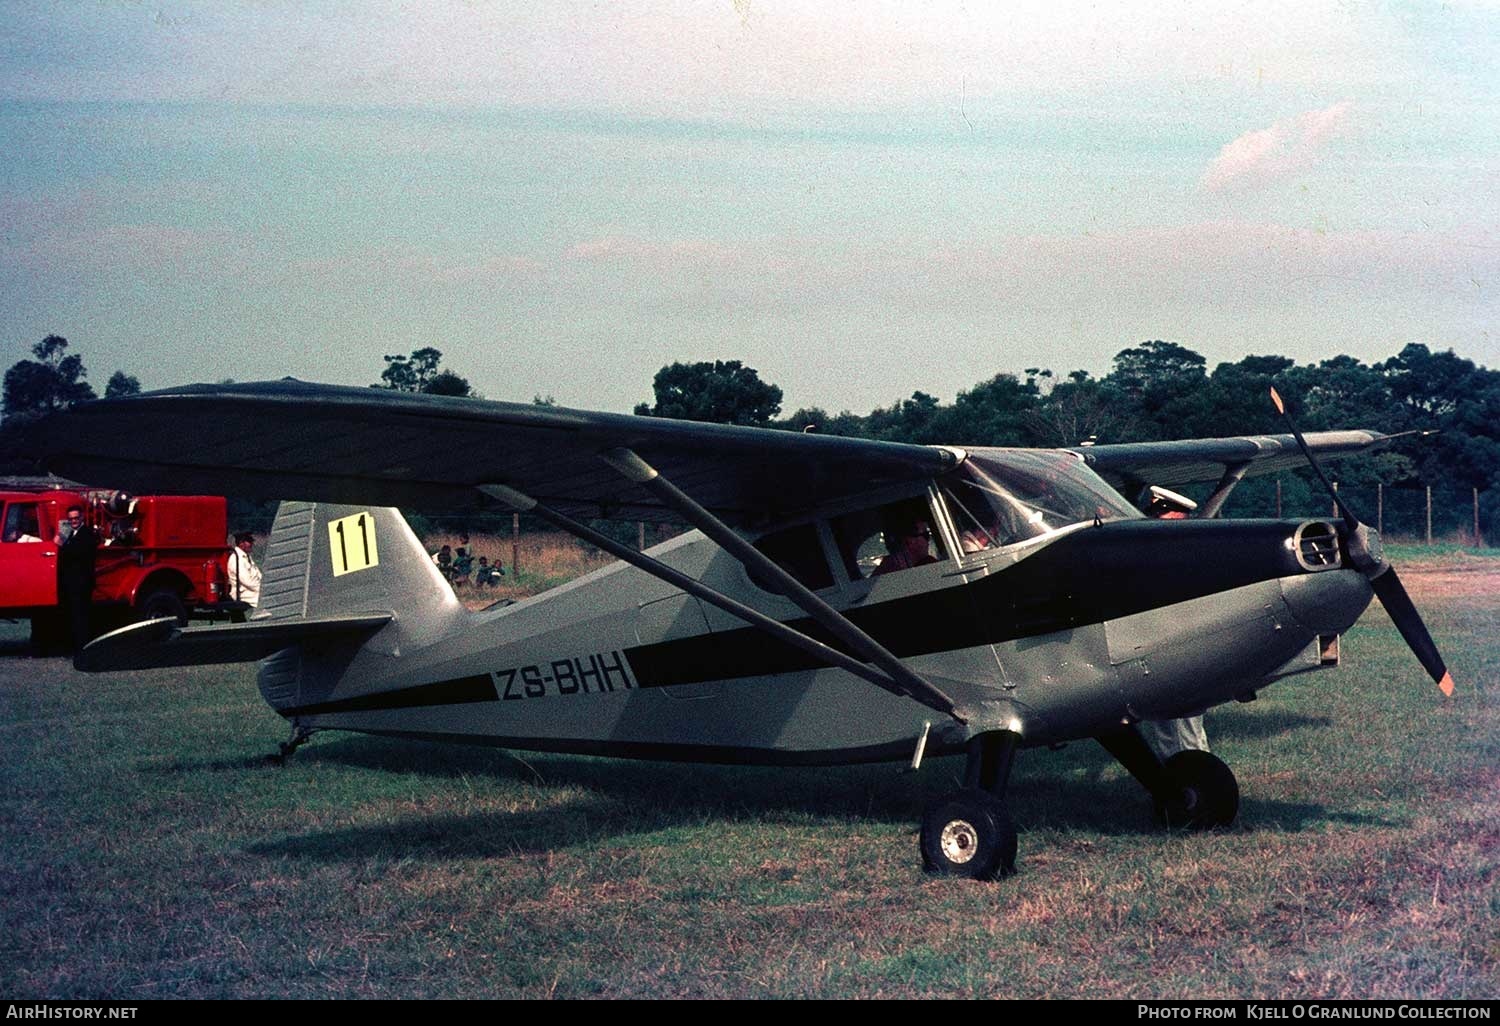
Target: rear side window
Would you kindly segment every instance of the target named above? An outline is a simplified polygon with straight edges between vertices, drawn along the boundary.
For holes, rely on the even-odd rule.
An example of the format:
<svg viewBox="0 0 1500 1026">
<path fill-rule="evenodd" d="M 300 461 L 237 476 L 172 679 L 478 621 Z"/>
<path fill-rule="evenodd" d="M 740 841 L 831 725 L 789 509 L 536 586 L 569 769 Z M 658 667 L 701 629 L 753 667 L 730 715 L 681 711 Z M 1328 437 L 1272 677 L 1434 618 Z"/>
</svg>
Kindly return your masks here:
<svg viewBox="0 0 1500 1026">
<path fill-rule="evenodd" d="M 942 561 L 948 558 L 941 539 L 933 529 L 932 513 L 925 497 L 916 497 L 837 518 L 833 523 L 834 537 L 852 581 Z"/>
<path fill-rule="evenodd" d="M 833 578 L 815 524 L 804 524 L 767 534 L 754 543 L 756 548 L 807 588 L 814 591 L 833 586 Z M 779 589 L 751 570 L 751 578 L 759 587 L 779 594 Z"/>
</svg>

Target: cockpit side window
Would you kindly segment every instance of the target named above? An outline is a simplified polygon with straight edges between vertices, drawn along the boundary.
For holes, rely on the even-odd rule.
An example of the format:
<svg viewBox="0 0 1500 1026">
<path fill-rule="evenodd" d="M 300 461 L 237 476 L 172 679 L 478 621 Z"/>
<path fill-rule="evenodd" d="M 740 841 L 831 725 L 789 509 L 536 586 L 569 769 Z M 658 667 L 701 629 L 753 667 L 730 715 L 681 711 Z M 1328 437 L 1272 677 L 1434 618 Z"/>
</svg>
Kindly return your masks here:
<svg viewBox="0 0 1500 1026">
<path fill-rule="evenodd" d="M 925 497 L 916 497 L 835 518 L 832 527 L 837 545 L 851 580 L 857 580 L 938 562 L 948 557 L 939 533 L 935 531 L 933 514 Z"/>
<path fill-rule="evenodd" d="M 765 535 L 754 543 L 756 548 L 810 590 L 817 591 L 833 585 L 833 577 L 815 524 L 801 524 Z M 751 570 L 751 578 L 760 588 L 779 593 L 779 589 Z"/>
</svg>

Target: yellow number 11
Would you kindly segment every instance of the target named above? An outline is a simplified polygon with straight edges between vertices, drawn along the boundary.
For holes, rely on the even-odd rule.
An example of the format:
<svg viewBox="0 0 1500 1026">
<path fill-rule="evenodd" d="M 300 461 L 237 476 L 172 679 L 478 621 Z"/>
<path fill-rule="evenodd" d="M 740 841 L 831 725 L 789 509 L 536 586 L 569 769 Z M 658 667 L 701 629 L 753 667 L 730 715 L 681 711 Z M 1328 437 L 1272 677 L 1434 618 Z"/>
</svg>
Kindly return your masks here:
<svg viewBox="0 0 1500 1026">
<path fill-rule="evenodd" d="M 337 577 L 378 565 L 378 555 L 373 518 L 366 512 L 361 513 L 328 522 L 333 575 Z"/>
</svg>

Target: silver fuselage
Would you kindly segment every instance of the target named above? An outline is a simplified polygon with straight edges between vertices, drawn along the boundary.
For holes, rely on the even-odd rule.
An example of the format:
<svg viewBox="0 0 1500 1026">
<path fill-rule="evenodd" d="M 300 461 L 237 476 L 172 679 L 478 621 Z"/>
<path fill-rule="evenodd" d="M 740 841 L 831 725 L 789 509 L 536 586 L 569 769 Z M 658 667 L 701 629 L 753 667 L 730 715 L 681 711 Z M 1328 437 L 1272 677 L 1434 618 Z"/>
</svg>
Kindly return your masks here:
<svg viewBox="0 0 1500 1026">
<path fill-rule="evenodd" d="M 966 735 L 927 707 L 873 687 L 844 670 L 818 666 L 753 628 L 633 567 L 615 564 L 542 595 L 501 608 L 469 613 L 448 594 L 407 612 L 374 580 L 366 581 L 365 605 L 397 609 L 396 619 L 358 650 L 303 648 L 266 661 L 261 690 L 278 710 L 301 725 L 546 750 L 726 762 L 828 763 L 908 757 L 916 738 L 932 724 L 931 752 L 955 751 Z M 1365 577 L 1340 565 L 1307 568 L 1292 557 L 1300 524 L 1288 521 L 1127 521 L 1074 525 L 1025 542 L 869 579 L 838 581 L 820 595 L 927 679 L 968 704 L 1000 703 L 1020 717 L 1026 744 L 1046 744 L 1101 734 L 1131 721 L 1181 716 L 1252 693 L 1269 679 L 1316 660 L 1317 641 L 1350 627 L 1372 598 Z M 659 560 L 788 623 L 804 619 L 801 609 L 753 581 L 743 566 L 694 531 L 651 550 Z"/>
</svg>

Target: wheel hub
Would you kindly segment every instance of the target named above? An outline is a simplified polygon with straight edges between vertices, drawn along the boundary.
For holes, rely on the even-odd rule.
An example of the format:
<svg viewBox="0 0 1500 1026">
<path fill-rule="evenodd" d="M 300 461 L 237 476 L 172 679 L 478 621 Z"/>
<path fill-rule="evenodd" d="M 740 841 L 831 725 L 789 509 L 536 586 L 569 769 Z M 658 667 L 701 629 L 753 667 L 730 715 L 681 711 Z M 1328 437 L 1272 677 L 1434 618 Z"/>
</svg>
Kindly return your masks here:
<svg viewBox="0 0 1500 1026">
<path fill-rule="evenodd" d="M 939 841 L 943 855 L 951 863 L 957 865 L 965 864 L 974 858 L 979 845 L 978 830 L 966 820 L 958 819 L 949 822 L 942 830 Z"/>
</svg>

